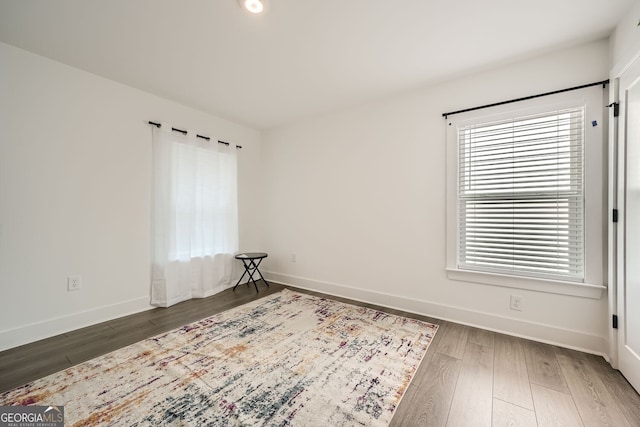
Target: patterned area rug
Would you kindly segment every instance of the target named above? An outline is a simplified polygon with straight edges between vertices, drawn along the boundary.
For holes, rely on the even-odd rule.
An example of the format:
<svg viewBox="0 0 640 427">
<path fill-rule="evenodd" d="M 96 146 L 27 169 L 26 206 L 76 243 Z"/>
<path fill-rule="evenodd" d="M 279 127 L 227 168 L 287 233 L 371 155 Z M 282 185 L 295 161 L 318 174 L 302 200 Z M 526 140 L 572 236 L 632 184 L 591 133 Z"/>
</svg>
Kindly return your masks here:
<svg viewBox="0 0 640 427">
<path fill-rule="evenodd" d="M 102 425 L 267 426 L 387 426 L 391 418 L 437 330 L 436 325 L 287 290 L 275 294 L 132 345 L 62 371 L 0 395 L 0 405 L 64 405 L 66 426 Z"/>
</svg>

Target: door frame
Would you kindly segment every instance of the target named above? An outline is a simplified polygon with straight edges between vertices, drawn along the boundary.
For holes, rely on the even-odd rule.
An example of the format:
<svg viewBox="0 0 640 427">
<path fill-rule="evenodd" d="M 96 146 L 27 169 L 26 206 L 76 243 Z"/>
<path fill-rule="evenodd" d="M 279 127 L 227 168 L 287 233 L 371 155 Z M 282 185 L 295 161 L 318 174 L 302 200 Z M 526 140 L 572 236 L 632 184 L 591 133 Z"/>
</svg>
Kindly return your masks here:
<svg viewBox="0 0 640 427">
<path fill-rule="evenodd" d="M 608 148 L 608 237 L 608 271 L 607 275 L 608 287 L 608 311 L 609 361 L 613 368 L 619 369 L 618 336 L 618 329 L 613 328 L 613 317 L 619 313 L 618 302 L 618 285 L 624 278 L 624 247 L 625 177 L 625 150 L 620 140 L 619 129 L 619 118 L 613 116 L 614 109 L 610 108 Z M 640 50 L 633 55 L 629 61 L 612 69 L 610 75 L 609 106 L 620 103 L 620 80 L 640 58 Z M 613 223 L 613 209 L 619 211 L 618 222 Z"/>
<path fill-rule="evenodd" d="M 620 179 L 618 166 L 620 159 L 618 149 L 618 117 L 614 116 L 613 108 L 609 108 L 608 136 L 608 191 L 607 240 L 608 244 L 607 277 L 608 311 L 608 335 L 609 347 L 608 351 L 609 361 L 613 368 L 618 368 L 618 342 L 617 329 L 612 328 L 613 317 L 618 314 L 617 299 L 618 273 L 623 265 L 623 257 L 618 257 L 619 241 L 618 231 L 624 227 L 618 227 L 618 223 L 613 223 L 613 212 L 615 208 L 619 211 L 621 207 L 618 202 L 620 198 L 618 192 Z M 620 71 L 617 76 L 610 76 L 609 106 L 619 104 L 619 78 L 625 71 Z"/>
</svg>

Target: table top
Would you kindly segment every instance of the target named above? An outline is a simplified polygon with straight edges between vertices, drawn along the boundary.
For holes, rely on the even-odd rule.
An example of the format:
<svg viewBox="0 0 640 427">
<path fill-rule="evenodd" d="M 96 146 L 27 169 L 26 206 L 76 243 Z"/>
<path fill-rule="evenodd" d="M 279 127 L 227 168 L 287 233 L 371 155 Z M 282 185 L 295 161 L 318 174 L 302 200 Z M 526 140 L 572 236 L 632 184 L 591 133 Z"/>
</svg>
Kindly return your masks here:
<svg viewBox="0 0 640 427">
<path fill-rule="evenodd" d="M 236 259 L 258 259 L 265 258 L 269 255 L 267 253 L 257 252 L 249 252 L 245 253 L 240 253 L 236 255 L 235 256 Z"/>
</svg>

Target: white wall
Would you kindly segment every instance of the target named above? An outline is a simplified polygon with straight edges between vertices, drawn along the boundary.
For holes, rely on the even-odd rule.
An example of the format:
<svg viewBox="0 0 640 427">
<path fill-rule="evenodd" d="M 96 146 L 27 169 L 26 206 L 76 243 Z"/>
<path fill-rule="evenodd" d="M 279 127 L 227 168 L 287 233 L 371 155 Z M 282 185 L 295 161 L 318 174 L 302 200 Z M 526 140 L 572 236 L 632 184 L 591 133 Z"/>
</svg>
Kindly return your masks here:
<svg viewBox="0 0 640 427">
<path fill-rule="evenodd" d="M 610 42 L 611 62 L 613 66 L 613 76 L 618 75 L 622 68 L 626 66 L 640 51 L 640 28 L 638 25 L 640 18 L 640 2 L 635 2 L 633 6 L 618 24 L 610 38 Z"/>
<path fill-rule="evenodd" d="M 266 267 L 272 280 L 479 326 L 598 353 L 605 353 L 607 347 L 606 294 L 599 299 L 584 298 L 447 280 L 445 272 L 445 170 L 446 156 L 444 112 L 604 80 L 610 71 L 608 41 L 602 40 L 468 76 L 359 107 L 272 130 L 263 136 L 266 180 L 265 242 L 270 254 Z M 509 303 L 510 294 L 523 296 L 523 312 L 510 311 Z"/>
<path fill-rule="evenodd" d="M 261 171 L 261 152 L 259 132 L 0 43 L 0 207 L 0 350 L 80 327 L 149 308 L 150 261 L 151 133 L 147 120 L 161 121 L 244 146 L 239 154 L 240 243 L 243 248 L 261 248 L 259 215 Z M 67 275 L 82 275 L 81 291 L 67 292 Z"/>
</svg>

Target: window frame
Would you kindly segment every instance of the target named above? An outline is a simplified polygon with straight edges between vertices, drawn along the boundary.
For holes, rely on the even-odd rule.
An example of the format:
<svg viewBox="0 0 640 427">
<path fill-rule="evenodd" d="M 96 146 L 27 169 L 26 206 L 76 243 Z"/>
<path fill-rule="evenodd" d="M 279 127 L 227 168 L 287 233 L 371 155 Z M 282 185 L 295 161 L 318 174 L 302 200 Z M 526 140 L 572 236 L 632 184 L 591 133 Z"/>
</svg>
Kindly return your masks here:
<svg viewBox="0 0 640 427">
<path fill-rule="evenodd" d="M 607 128 L 606 117 L 603 113 L 605 92 L 599 85 L 574 91 L 454 115 L 446 118 L 447 138 L 447 156 L 446 257 L 446 267 L 447 277 L 452 280 L 469 282 L 567 295 L 595 298 L 600 298 L 605 287 L 606 268 L 604 256 L 607 227 L 606 189 L 604 185 L 607 158 L 606 141 Z M 458 265 L 458 220 L 459 216 L 458 195 L 458 128 L 472 124 L 486 123 L 533 115 L 558 110 L 584 107 L 584 222 L 584 281 L 580 282 L 560 280 L 553 278 L 541 278 L 511 274 L 462 269 Z M 593 120 L 598 124 L 593 127 Z"/>
</svg>

